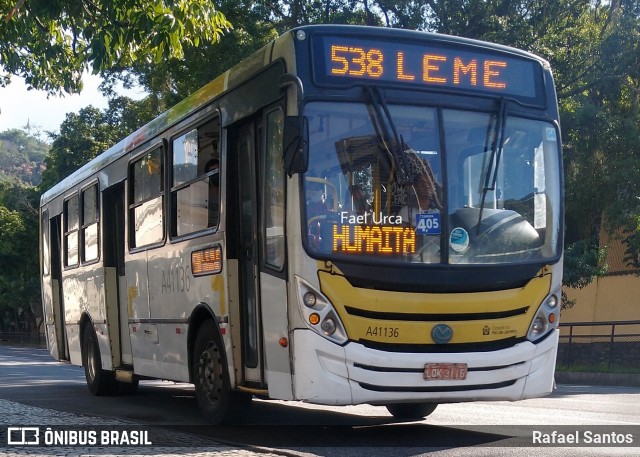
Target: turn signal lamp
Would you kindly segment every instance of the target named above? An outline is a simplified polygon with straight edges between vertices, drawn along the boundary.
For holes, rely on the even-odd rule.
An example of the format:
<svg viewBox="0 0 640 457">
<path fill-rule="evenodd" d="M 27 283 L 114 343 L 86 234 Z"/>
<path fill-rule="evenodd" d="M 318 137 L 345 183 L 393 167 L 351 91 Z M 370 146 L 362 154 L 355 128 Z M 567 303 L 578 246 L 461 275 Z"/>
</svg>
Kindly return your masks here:
<svg viewBox="0 0 640 457">
<path fill-rule="evenodd" d="M 219 274 L 222 270 L 222 250 L 220 245 L 214 247 L 192 252 L 191 257 L 191 267 L 193 275 Z"/>
<path fill-rule="evenodd" d="M 315 313 L 313 313 L 309 315 L 309 321 L 312 325 L 316 325 L 320 322 L 320 318 L 319 314 Z"/>
</svg>

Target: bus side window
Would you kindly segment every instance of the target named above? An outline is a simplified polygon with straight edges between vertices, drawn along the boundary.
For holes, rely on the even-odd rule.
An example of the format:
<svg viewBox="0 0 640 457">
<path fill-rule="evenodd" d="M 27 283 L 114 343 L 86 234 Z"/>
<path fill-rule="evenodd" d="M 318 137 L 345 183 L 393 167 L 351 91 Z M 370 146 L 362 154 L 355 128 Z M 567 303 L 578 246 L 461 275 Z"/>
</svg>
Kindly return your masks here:
<svg viewBox="0 0 640 457">
<path fill-rule="evenodd" d="M 133 180 L 130 210 L 131 232 L 130 237 L 131 249 L 161 242 L 164 236 L 163 225 L 163 199 L 162 176 L 163 172 L 162 159 L 162 149 L 158 148 L 145 154 L 131 166 L 132 182 Z"/>
<path fill-rule="evenodd" d="M 220 135 L 220 122 L 218 116 L 209 122 L 198 128 L 198 134 L 199 148 L 202 152 L 199 158 L 199 167 L 204 168 L 200 175 L 204 175 L 207 180 L 208 186 L 208 222 L 207 227 L 218 227 L 220 216 L 220 155 L 219 151 Z"/>
<path fill-rule="evenodd" d="M 219 221 L 219 145 L 220 129 L 219 118 L 217 117 L 210 121 L 191 130 L 172 140 L 173 161 L 172 196 L 173 217 L 172 236 L 181 236 L 217 226 Z"/>
<path fill-rule="evenodd" d="M 79 225 L 78 202 L 78 197 L 77 194 L 64 201 L 64 267 L 77 266 L 79 261 L 78 250 L 79 252 L 79 242 L 78 237 Z"/>
<path fill-rule="evenodd" d="M 97 183 L 82 191 L 82 228 L 81 235 L 83 248 L 82 253 L 82 259 L 84 263 L 98 259 L 99 253 L 99 239 L 98 198 Z"/>
</svg>

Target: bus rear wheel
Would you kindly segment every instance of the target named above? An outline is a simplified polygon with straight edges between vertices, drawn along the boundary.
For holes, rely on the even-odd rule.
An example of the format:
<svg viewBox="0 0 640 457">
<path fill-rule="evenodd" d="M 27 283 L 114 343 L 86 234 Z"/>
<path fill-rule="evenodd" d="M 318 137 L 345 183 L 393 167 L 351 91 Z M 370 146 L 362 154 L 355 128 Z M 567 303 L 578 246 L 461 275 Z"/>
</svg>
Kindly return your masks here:
<svg viewBox="0 0 640 457">
<path fill-rule="evenodd" d="M 92 324 L 88 322 L 85 326 L 83 337 L 83 346 L 82 355 L 86 381 L 89 391 L 96 396 L 103 396 L 112 395 L 117 388 L 114 372 L 102 369 L 101 357 L 97 337 Z"/>
<path fill-rule="evenodd" d="M 229 377 L 224 351 L 224 347 L 214 322 L 210 320 L 204 323 L 198 331 L 194 346 L 192 370 L 196 396 L 201 411 L 209 423 L 219 424 L 224 421 L 230 409 L 230 399 L 231 393 Z"/>
<path fill-rule="evenodd" d="M 438 405 L 437 403 L 398 403 L 386 405 L 387 410 L 397 419 L 406 420 L 416 420 L 423 419 L 433 413 Z"/>
</svg>

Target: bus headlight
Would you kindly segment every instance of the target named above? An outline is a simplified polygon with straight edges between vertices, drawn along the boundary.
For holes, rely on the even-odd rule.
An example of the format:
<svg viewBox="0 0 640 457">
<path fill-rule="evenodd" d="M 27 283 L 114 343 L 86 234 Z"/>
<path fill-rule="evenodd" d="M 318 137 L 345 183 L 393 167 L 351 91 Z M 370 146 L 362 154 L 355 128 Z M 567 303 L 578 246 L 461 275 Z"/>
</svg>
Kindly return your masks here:
<svg viewBox="0 0 640 457">
<path fill-rule="evenodd" d="M 537 316 L 534 320 L 532 325 L 531 330 L 532 335 L 539 336 L 543 334 L 547 327 L 547 323 L 544 318 L 545 317 L 539 316 Z"/>
<path fill-rule="evenodd" d="M 545 298 L 539 308 L 532 322 L 528 332 L 528 339 L 533 342 L 538 340 L 553 330 L 558 327 L 558 309 L 559 299 L 558 301 L 559 292 L 557 293 L 553 293 Z"/>
<path fill-rule="evenodd" d="M 337 330 L 337 326 L 335 322 L 332 317 L 328 317 L 321 323 L 321 328 L 326 336 L 330 336 L 334 334 Z"/>
<path fill-rule="evenodd" d="M 303 296 L 302 300 L 306 307 L 312 308 L 316 304 L 317 300 L 317 299 L 316 295 L 312 292 L 306 292 Z"/>
<path fill-rule="evenodd" d="M 298 298 L 304 319 L 308 327 L 315 332 L 325 338 L 335 343 L 342 345 L 348 341 L 346 331 L 335 309 L 329 300 L 322 293 L 317 290 L 306 281 L 301 278 L 296 276 Z"/>
</svg>

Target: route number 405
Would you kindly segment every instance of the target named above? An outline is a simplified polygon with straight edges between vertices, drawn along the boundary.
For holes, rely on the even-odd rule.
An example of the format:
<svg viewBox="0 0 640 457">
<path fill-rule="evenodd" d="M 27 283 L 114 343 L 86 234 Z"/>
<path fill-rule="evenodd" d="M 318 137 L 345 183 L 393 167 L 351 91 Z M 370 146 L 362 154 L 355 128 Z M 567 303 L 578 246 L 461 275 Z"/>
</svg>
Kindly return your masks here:
<svg viewBox="0 0 640 457">
<path fill-rule="evenodd" d="M 336 65 L 331 69 L 331 73 L 335 75 L 352 76 L 366 76 L 376 78 L 381 77 L 384 71 L 383 62 L 384 57 L 382 51 L 378 49 L 373 49 L 365 50 L 364 48 L 334 45 L 331 48 L 331 60 Z"/>
</svg>

